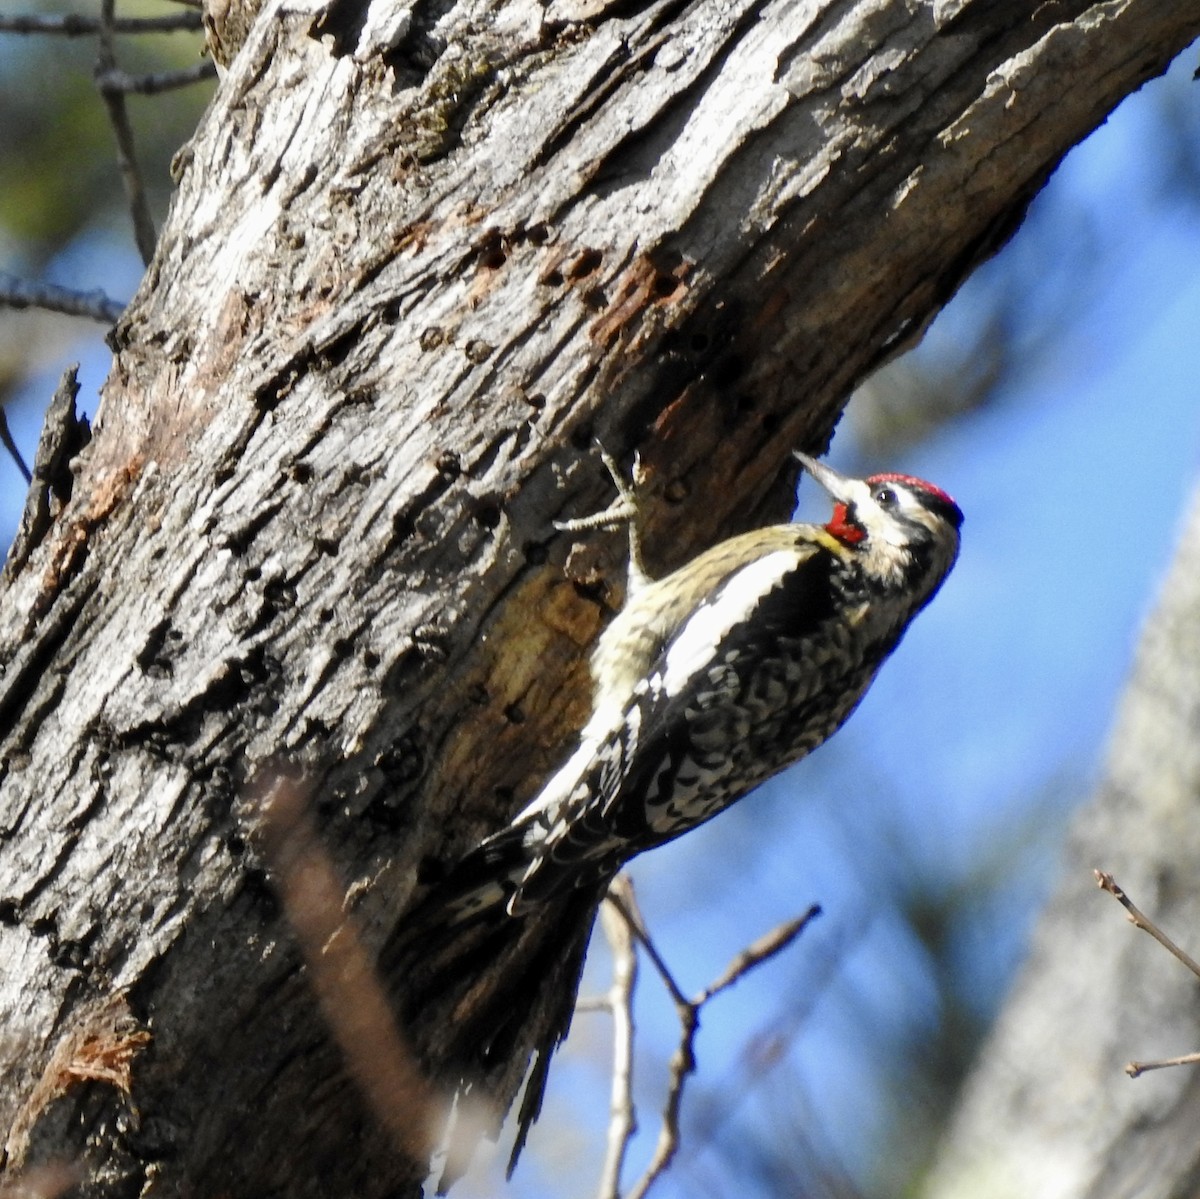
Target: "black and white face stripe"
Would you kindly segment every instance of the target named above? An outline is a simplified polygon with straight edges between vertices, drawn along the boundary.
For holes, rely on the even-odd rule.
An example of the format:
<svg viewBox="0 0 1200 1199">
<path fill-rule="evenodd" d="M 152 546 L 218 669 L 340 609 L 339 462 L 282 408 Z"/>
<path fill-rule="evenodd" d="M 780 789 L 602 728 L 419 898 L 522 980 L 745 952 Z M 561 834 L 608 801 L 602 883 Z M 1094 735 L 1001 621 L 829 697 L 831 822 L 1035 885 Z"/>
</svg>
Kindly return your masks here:
<svg viewBox="0 0 1200 1199">
<path fill-rule="evenodd" d="M 945 558 L 947 570 L 957 552 L 958 534 L 963 518 L 961 510 L 952 498 L 940 488 L 914 476 L 893 473 L 874 475 L 862 481 L 841 474 L 824 463 L 797 452 L 796 456 L 810 475 L 825 489 L 835 502 L 834 520 L 826 527 L 845 544 L 856 545 L 873 539 L 875 545 L 867 550 L 890 547 L 899 553 L 914 543 L 931 539 L 939 543 L 942 551 L 933 556 L 938 560 Z M 876 554 L 873 566 L 888 574 L 886 553 L 881 557 Z"/>
<path fill-rule="evenodd" d="M 958 527 L 943 515 L 946 510 L 941 500 L 935 500 L 906 482 L 886 478 L 872 481 L 851 480 L 845 489 L 849 498 L 845 501 L 847 522 L 857 527 L 868 540 L 900 550 L 910 545 L 914 541 L 937 535 L 939 528 L 944 526 L 947 535 L 952 535 Z"/>
<path fill-rule="evenodd" d="M 904 506 L 904 497 L 908 496 L 913 503 L 938 516 L 957 531 L 963 523 L 963 513 L 951 496 L 939 487 L 914 476 L 892 473 L 872 476 L 866 480 L 872 495 L 882 507 Z"/>
</svg>

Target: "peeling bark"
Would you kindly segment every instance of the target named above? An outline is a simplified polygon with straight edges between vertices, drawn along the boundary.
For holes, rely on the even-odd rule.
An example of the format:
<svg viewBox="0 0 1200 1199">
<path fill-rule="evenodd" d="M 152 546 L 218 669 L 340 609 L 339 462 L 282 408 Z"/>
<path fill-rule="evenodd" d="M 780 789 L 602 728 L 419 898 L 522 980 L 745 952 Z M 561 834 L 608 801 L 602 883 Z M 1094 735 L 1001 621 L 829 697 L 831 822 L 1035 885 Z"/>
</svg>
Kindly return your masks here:
<svg viewBox="0 0 1200 1199">
<path fill-rule="evenodd" d="M 399 921 L 423 863 L 450 861 L 529 798 L 587 714 L 584 655 L 618 597 L 619 539 L 574 542 L 551 522 L 603 506 L 605 482 L 591 440 L 646 464 L 648 548 L 665 569 L 719 536 L 780 516 L 789 506 L 788 450 L 825 445 L 851 385 L 915 338 L 975 265 L 1003 243 L 1063 153 L 1200 32 L 1200 7 L 1171 0 L 1120 2 L 719 2 L 397 5 L 379 0 L 274 0 L 265 4 L 194 140 L 177 159 L 178 191 L 153 264 L 113 335 L 114 364 L 69 498 L 0 591 L 0 1006 L 0 1128 L 23 1120 L 8 1166 L 82 1158 L 92 1194 L 414 1194 L 425 1166 L 397 1155 L 342 1073 L 252 836 L 248 781 L 282 761 L 301 772 L 360 928 L 374 945 Z M 151 1037 L 131 1061 L 132 1101 L 103 1081 L 79 1082 L 31 1114 L 28 1101 L 90 1005 L 118 994 Z M 508 1076 L 509 1100 L 526 1066 L 518 1046 Z M 543 1035 L 555 1004 L 529 1007 Z"/>
</svg>

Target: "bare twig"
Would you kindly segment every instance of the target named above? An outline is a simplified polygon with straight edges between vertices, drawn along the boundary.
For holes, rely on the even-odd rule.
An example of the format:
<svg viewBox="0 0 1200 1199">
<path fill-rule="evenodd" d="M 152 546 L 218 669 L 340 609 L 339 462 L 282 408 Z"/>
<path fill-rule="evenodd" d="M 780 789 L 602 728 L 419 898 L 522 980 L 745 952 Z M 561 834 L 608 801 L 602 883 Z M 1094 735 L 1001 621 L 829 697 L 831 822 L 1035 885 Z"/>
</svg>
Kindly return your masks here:
<svg viewBox="0 0 1200 1199">
<path fill-rule="evenodd" d="M 740 952 L 731 962 L 724 973 L 704 991 L 697 1002 L 702 1004 L 732 985 L 751 970 L 783 951 L 793 942 L 811 921 L 821 914 L 820 906 L 814 904 L 802 915 L 785 922 L 764 935 Z"/>
<path fill-rule="evenodd" d="M 126 304 L 110 297 L 100 289 L 83 292 L 48 283 L 36 283 L 22 280 L 0 271 L 0 306 L 17 309 L 36 308 L 89 318 L 110 325 L 117 322 Z"/>
<path fill-rule="evenodd" d="M 612 1012 L 610 994 L 606 992 L 602 995 L 586 996 L 577 999 L 574 1009 L 574 1013 Z"/>
<path fill-rule="evenodd" d="M 1133 903 L 1111 874 L 1100 870 L 1093 870 L 1098 886 L 1114 896 L 1126 910 L 1130 921 L 1134 926 L 1148 933 L 1191 971 L 1196 977 L 1200 978 L 1200 965 L 1178 946 L 1148 917 Z M 1200 1063 L 1200 1053 L 1191 1053 L 1174 1058 L 1143 1062 L 1131 1061 L 1125 1066 L 1125 1072 L 1133 1079 L 1146 1072 L 1169 1067 Z"/>
<path fill-rule="evenodd" d="M 1130 922 L 1136 927 L 1148 933 L 1191 971 L 1196 976 L 1200 979 L 1200 965 L 1176 944 L 1148 917 L 1135 906 L 1115 880 L 1112 875 L 1096 869 L 1094 874 L 1100 888 L 1113 895 L 1126 909 Z"/>
<path fill-rule="evenodd" d="M 32 482 L 32 472 L 23 457 L 12 435 L 4 409 L 0 406 L 0 443 L 13 460 L 27 485 Z"/>
<path fill-rule="evenodd" d="M 652 1159 L 645 1172 L 629 1192 L 626 1199 L 643 1199 L 655 1182 L 666 1172 L 678 1150 L 681 1138 L 680 1119 L 684 1089 L 687 1079 L 696 1070 L 695 1043 L 702 1008 L 714 996 L 727 989 L 747 973 L 784 950 L 821 911 L 815 904 L 804 914 L 779 926 L 739 953 L 717 979 L 692 1000 L 686 997 L 648 933 L 631 894 L 619 895 L 610 891 L 608 898 L 644 948 L 675 1004 L 681 1027 L 680 1039 L 669 1065 L 668 1093 L 659 1136 Z"/>
<path fill-rule="evenodd" d="M 720 1128 L 731 1120 L 734 1114 L 786 1056 L 805 1028 L 816 1005 L 827 992 L 836 973 L 845 964 L 849 945 L 861 939 L 866 922 L 861 912 L 859 917 L 843 929 L 842 936 L 807 955 L 808 985 L 801 996 L 790 995 L 786 1006 L 767 1016 L 759 1028 L 747 1035 L 730 1072 L 710 1088 L 700 1110 L 693 1113 L 690 1135 L 695 1153 L 714 1141 Z M 822 1151 L 813 1143 L 809 1143 L 809 1150 L 815 1162 Z M 853 1193 L 853 1187 L 844 1187 L 846 1195 Z"/>
<path fill-rule="evenodd" d="M 32 14 L 0 15 L 0 33 L 33 34 L 49 34 L 72 37 L 95 35 L 101 31 L 101 21 L 97 18 L 76 13 L 58 14 Z M 203 28 L 200 12 L 186 12 L 167 16 L 143 18 L 114 18 L 111 28 L 116 34 L 145 34 L 175 32 L 198 32 Z"/>
<path fill-rule="evenodd" d="M 96 83 L 103 95 L 108 93 L 152 95 L 193 85 L 216 77 L 216 64 L 210 60 L 203 60 L 188 68 L 144 75 L 131 75 L 119 69 L 113 69 L 96 75 Z"/>
<path fill-rule="evenodd" d="M 694 1041 L 699 1025 L 699 1008 L 689 1005 L 679 1011 L 681 1022 L 681 1037 L 669 1065 L 668 1095 L 663 1114 L 663 1121 L 653 1157 L 645 1172 L 629 1192 L 628 1199 L 643 1199 L 653 1184 L 665 1173 L 678 1150 L 681 1138 L 680 1119 L 684 1087 L 688 1076 L 695 1071 Z"/>
<path fill-rule="evenodd" d="M 1132 1061 L 1125 1066 L 1125 1071 L 1132 1079 L 1145 1072 L 1173 1066 L 1196 1064 L 1200 1063 L 1200 1053 L 1191 1053 L 1174 1058 L 1155 1061 L 1143 1062 Z"/>
<path fill-rule="evenodd" d="M 144 265 L 148 265 L 153 255 L 157 237 L 135 151 L 132 129 L 129 121 L 124 93 L 100 88 L 116 140 L 118 164 L 124 183 L 134 228 L 135 240 Z M 98 44 L 98 54 L 95 72 L 97 79 L 102 78 L 117 69 L 114 42 L 114 0 L 102 0 Z"/>
<path fill-rule="evenodd" d="M 606 1152 L 597 1199 L 619 1199 L 622 1169 L 631 1139 L 636 1129 L 636 1118 L 632 1095 L 633 1041 L 633 996 L 637 975 L 637 961 L 631 928 L 614 904 L 605 903 L 601 910 L 601 922 L 613 955 L 613 978 L 606 1002 L 613 1018 L 613 1071 L 610 1095 L 610 1114 Z M 623 897 L 632 903 L 632 886 L 627 876 L 621 874 L 610 884 L 609 893 Z"/>
<path fill-rule="evenodd" d="M 689 1001 L 682 991 L 658 950 L 647 930 L 632 894 L 620 895 L 610 892 L 608 897 L 626 921 L 646 952 L 677 1007 L 689 1005 Z"/>
</svg>

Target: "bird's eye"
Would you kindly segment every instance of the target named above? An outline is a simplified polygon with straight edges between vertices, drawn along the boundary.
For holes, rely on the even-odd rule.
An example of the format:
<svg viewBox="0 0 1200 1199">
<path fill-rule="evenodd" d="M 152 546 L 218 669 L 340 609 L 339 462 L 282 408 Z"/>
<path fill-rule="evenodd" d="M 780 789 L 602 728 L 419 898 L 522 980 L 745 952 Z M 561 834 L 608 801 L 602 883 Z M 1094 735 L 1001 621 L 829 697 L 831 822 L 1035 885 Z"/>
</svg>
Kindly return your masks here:
<svg viewBox="0 0 1200 1199">
<path fill-rule="evenodd" d="M 889 486 L 881 486 L 875 492 L 874 498 L 879 505 L 886 509 L 894 507 L 898 502 L 898 497 L 896 491 Z"/>
</svg>

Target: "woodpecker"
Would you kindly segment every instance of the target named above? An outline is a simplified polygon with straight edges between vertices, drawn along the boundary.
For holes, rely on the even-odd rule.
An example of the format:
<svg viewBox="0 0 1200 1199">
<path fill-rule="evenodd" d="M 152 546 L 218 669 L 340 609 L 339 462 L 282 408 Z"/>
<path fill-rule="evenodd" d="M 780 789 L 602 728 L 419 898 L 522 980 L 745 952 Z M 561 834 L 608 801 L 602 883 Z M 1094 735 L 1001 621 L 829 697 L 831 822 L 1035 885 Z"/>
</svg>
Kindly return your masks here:
<svg viewBox="0 0 1200 1199">
<path fill-rule="evenodd" d="M 459 964 L 459 986 L 477 998 L 479 968 L 502 939 L 519 939 L 523 924 L 562 913 L 560 939 L 574 946 L 566 976 L 577 974 L 592 917 L 610 879 L 633 857 L 703 824 L 768 778 L 818 747 L 846 721 L 917 613 L 930 601 L 957 559 L 962 512 L 946 491 L 912 476 L 885 473 L 854 480 L 799 452 L 796 457 L 833 500 L 833 516 L 823 525 L 787 522 L 725 540 L 658 581 L 648 581 L 642 570 L 634 501 L 615 471 L 630 529 L 630 593 L 592 654 L 593 707 L 576 749 L 527 807 L 466 855 L 416 908 L 384 963 L 413 962 L 413 946 L 422 941 L 444 963 Z M 508 988 L 482 1009 L 476 999 L 459 1003 L 459 1014 L 472 1011 L 480 1052 L 490 1052 L 496 1033 L 488 1022 L 516 1021 L 528 1006 Z M 550 1046 L 542 1042 L 520 1118 L 517 1152 L 540 1099 Z M 449 969 L 438 967 L 421 1000 L 453 990 Z M 551 954 L 529 949 L 522 968 L 529 979 L 546 970 Z M 557 1016 L 555 1039 L 565 1035 L 570 1006 Z M 449 948 L 466 933 L 470 953 Z M 572 930 L 582 921 L 583 940 Z"/>
<path fill-rule="evenodd" d="M 603 633 L 591 661 L 594 686 L 593 710 L 574 753 L 509 825 L 481 843 L 454 871 L 463 885 L 443 911 L 453 924 L 498 904 L 513 918 L 565 891 L 606 883 L 628 860 L 709 820 L 763 781 L 818 747 L 846 721 L 917 613 L 930 601 L 957 558 L 962 512 L 946 491 L 912 476 L 884 473 L 858 481 L 798 452 L 795 457 L 834 500 L 833 518 L 823 526 L 795 523 L 767 527 L 723 541 L 659 581 L 641 582 L 635 523 L 630 526 L 634 586 L 622 610 Z"/>
</svg>

